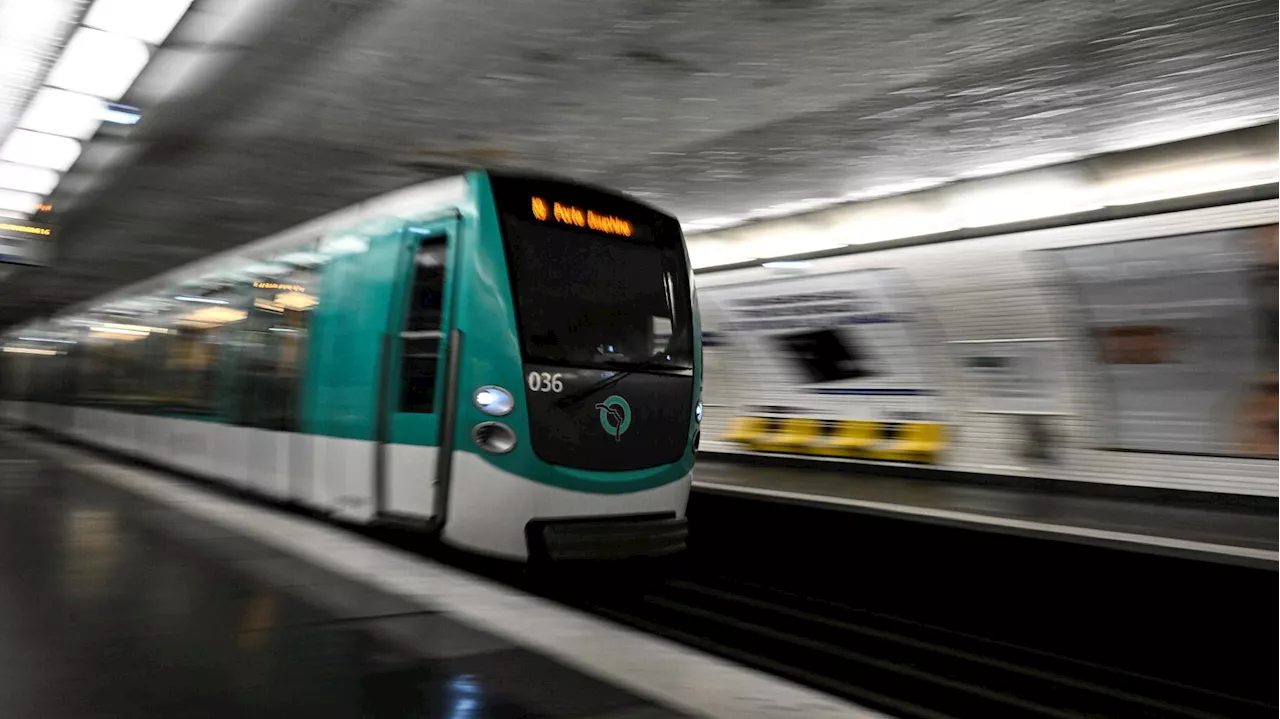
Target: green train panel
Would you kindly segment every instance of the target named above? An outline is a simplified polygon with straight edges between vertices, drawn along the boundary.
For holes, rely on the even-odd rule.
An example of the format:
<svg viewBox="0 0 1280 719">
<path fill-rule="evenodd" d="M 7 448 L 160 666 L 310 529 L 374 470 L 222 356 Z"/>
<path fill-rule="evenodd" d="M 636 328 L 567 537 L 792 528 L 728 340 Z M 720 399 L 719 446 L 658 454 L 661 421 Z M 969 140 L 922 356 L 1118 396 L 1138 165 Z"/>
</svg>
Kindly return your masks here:
<svg viewBox="0 0 1280 719">
<path fill-rule="evenodd" d="M 674 218 L 613 193 L 548 179 L 474 173 L 393 193 L 145 283 L 10 334 L 8 399 L 28 421 L 62 429 L 72 436 L 288 501 L 299 502 L 353 522 L 394 521 L 420 527 L 467 549 L 513 558 L 578 558 L 666 554 L 683 548 L 685 507 L 699 434 L 701 354 L 697 307 L 682 234 Z"/>
</svg>

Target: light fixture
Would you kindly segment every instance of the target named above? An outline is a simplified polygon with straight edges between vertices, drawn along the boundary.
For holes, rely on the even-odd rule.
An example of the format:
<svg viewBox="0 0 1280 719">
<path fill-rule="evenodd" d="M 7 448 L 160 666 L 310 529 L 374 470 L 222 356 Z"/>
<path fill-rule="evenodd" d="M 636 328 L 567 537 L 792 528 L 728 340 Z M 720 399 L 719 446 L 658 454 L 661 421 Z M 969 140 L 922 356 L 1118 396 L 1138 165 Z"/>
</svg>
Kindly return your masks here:
<svg viewBox="0 0 1280 719">
<path fill-rule="evenodd" d="M 150 336 L 150 332 L 146 331 L 146 328 L 139 328 L 135 329 L 124 326 L 110 326 L 105 325 L 91 327 L 90 331 L 97 337 L 105 339 L 114 339 L 128 341 L 133 341 L 142 339 Z"/>
<path fill-rule="evenodd" d="M 4 346 L 3 351 L 7 353 L 27 354 L 32 355 L 50 356 L 60 354 L 58 350 L 19 347 L 15 346 Z"/>
<path fill-rule="evenodd" d="M 698 423 L 702 421 L 704 413 L 704 406 L 703 402 L 700 397 L 695 407 L 695 418 Z"/>
<path fill-rule="evenodd" d="M 1025 172 L 958 184 L 943 191 L 942 198 L 947 212 L 961 228 L 977 228 L 1065 215 L 1100 209 L 1101 205 L 1094 200 L 1095 192 L 1091 184 L 1071 166 Z"/>
<path fill-rule="evenodd" d="M 330 256 L 334 256 L 363 253 L 368 249 L 368 242 L 362 238 L 351 236 L 342 236 L 325 242 L 321 247 L 321 251 Z"/>
<path fill-rule="evenodd" d="M 65 136 L 85 140 L 93 136 L 103 120 L 106 104 L 101 98 L 52 87 L 45 87 L 36 94 L 19 123 L 19 127 L 42 133 Z"/>
<path fill-rule="evenodd" d="M 191 313 L 184 318 L 185 321 L 192 323 L 218 325 L 240 321 L 247 317 L 247 312 L 227 307 L 208 307 Z"/>
<path fill-rule="evenodd" d="M 83 22 L 87 26 L 139 39 L 154 45 L 161 45 L 188 9 L 193 0 L 152 0 L 145 2 L 137 0 L 97 0 L 87 13 Z"/>
<path fill-rule="evenodd" d="M 57 185 L 60 178 L 59 173 L 48 168 L 36 167 L 6 162 L 0 162 L 0 188 L 22 191 L 42 196 L 51 193 Z"/>
<path fill-rule="evenodd" d="M 1266 161 L 1230 159 L 1213 163 L 1209 162 L 1186 166 L 1134 172 L 1107 179 L 1102 182 L 1100 191 L 1107 205 L 1116 206 L 1158 201 L 1275 183 L 1279 178 L 1276 164 L 1273 158 Z"/>
<path fill-rule="evenodd" d="M 274 299 L 275 304 L 279 305 L 287 309 L 298 311 L 304 311 L 310 309 L 315 306 L 318 302 L 317 298 L 310 294 L 298 292 L 284 292 L 276 295 Z"/>
<path fill-rule="evenodd" d="M 48 76 L 47 85 L 104 98 L 111 101 L 117 100 L 126 93 L 149 60 L 149 52 L 146 45 L 138 39 L 109 33 L 83 26 L 72 36 L 61 57 Z"/>
<path fill-rule="evenodd" d="M 194 296 L 180 295 L 174 297 L 175 300 L 187 302 L 221 305 L 226 305 L 230 302 L 226 300 Z"/>
<path fill-rule="evenodd" d="M 30 336 L 21 336 L 17 338 L 22 341 L 51 343 L 68 344 L 77 344 L 75 340 L 62 339 L 58 338 L 50 338 Z"/>
<path fill-rule="evenodd" d="M 707 232 L 732 226 L 740 223 L 744 220 L 740 218 L 728 216 L 719 216 L 684 222 L 681 223 L 684 230 L 688 232 Z"/>
<path fill-rule="evenodd" d="M 502 416 L 511 412 L 514 407 L 514 396 L 504 388 L 492 385 L 483 387 L 477 390 L 474 396 L 474 403 L 481 411 L 494 416 Z"/>
<path fill-rule="evenodd" d="M 699 269 L 751 261 L 760 259 L 759 255 L 753 253 L 752 248 L 745 242 L 735 237 L 725 237 L 717 236 L 713 239 L 693 239 L 688 243 L 687 248 L 691 265 L 694 269 Z"/>
<path fill-rule="evenodd" d="M 141 117 L 140 111 L 136 108 L 125 105 L 110 103 L 106 107 L 102 114 L 102 119 L 113 124 L 132 125 L 136 124 L 140 121 Z"/>
<path fill-rule="evenodd" d="M 48 168 L 62 172 L 68 170 L 80 155 L 81 145 L 76 139 L 19 129 L 11 133 L 0 150 L 0 160 L 22 164 Z"/>
<path fill-rule="evenodd" d="M 74 324 L 91 324 L 90 331 L 97 332 L 113 332 L 134 333 L 143 335 L 152 333 L 163 334 L 168 333 L 167 329 L 139 325 L 86 321 L 78 321 Z"/>
<path fill-rule="evenodd" d="M 473 440 L 477 446 L 491 453 L 500 454 L 509 452 L 515 447 L 517 439 L 513 430 L 503 423 L 490 421 L 480 423 L 474 427 L 472 434 Z"/>
<path fill-rule="evenodd" d="M 7 210 L 24 216 L 16 219 L 25 219 L 25 216 L 35 213 L 42 201 L 42 197 L 28 192 L 5 189 L 0 189 L 0 210 Z"/>
</svg>

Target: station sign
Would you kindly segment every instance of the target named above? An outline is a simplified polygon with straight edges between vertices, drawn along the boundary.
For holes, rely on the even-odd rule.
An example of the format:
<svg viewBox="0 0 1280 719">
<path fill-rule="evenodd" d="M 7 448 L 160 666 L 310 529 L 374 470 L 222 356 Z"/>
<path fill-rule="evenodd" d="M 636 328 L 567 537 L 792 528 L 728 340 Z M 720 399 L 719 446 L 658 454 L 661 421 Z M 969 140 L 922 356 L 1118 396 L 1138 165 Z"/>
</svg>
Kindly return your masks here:
<svg viewBox="0 0 1280 719">
<path fill-rule="evenodd" d="M 54 229 L 49 225 L 28 220 L 0 217 L 0 263 L 31 265 L 43 265 L 47 263 L 48 250 L 52 242 Z"/>
</svg>

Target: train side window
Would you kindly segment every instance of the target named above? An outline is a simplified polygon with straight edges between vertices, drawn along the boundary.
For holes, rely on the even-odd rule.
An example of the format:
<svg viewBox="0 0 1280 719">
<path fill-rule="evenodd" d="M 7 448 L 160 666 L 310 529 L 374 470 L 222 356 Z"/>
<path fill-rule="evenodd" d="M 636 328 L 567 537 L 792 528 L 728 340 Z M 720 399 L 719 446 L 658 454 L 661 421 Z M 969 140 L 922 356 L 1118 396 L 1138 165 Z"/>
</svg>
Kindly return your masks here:
<svg viewBox="0 0 1280 719">
<path fill-rule="evenodd" d="M 405 320 L 405 329 L 401 334 L 401 351 L 399 411 L 407 413 L 429 413 L 434 411 L 434 399 L 439 355 L 442 342 L 442 317 L 445 275 L 445 238 L 426 239 L 416 252 Z"/>
<path fill-rule="evenodd" d="M 298 431 L 300 422 L 300 410 L 308 337 L 320 294 L 320 271 L 318 267 L 299 268 L 287 273 L 256 282 L 249 289 L 251 296 L 247 320 L 241 331 L 238 376 L 239 402 L 235 409 L 236 421 L 246 426 L 281 431 Z"/>
</svg>

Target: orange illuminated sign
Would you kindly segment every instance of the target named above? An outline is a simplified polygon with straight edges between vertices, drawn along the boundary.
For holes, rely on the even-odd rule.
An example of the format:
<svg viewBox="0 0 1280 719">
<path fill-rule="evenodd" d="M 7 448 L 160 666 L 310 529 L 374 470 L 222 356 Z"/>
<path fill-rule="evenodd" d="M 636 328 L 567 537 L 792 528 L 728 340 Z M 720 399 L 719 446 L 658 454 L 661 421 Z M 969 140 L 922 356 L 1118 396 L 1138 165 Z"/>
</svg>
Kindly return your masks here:
<svg viewBox="0 0 1280 719">
<path fill-rule="evenodd" d="M 42 204 L 37 207 L 37 212 L 47 212 L 52 211 L 53 207 L 51 204 Z"/>
<path fill-rule="evenodd" d="M 619 217 L 583 209 L 558 202 L 549 201 L 537 196 L 531 198 L 531 207 L 534 218 L 541 221 L 552 221 L 574 226 L 587 228 L 608 234 L 631 237 L 634 230 L 631 222 Z"/>
<path fill-rule="evenodd" d="M 257 281 L 253 283 L 253 287 L 259 289 L 280 290 L 298 292 L 305 292 L 305 286 L 294 284 L 284 284 L 272 282 L 267 282 Z"/>
<path fill-rule="evenodd" d="M 0 222 L 0 231 L 9 231 L 36 235 L 47 236 L 51 235 L 51 228 L 28 225 L 24 225 Z"/>
</svg>

